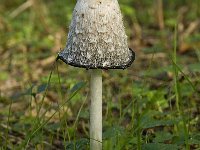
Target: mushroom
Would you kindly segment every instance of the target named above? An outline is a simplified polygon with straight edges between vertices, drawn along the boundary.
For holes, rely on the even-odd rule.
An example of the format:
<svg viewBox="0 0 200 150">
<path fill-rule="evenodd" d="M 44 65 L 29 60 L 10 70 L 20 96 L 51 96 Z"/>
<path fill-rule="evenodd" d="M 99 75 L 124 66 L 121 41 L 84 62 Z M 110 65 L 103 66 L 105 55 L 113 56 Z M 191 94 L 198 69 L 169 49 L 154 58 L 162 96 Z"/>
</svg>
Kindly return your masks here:
<svg viewBox="0 0 200 150">
<path fill-rule="evenodd" d="M 69 30 L 67 44 L 63 51 L 58 54 L 58 58 L 66 63 L 75 67 L 79 67 L 83 68 L 90 69 L 91 78 L 90 79 L 90 96 L 91 100 L 90 111 L 90 150 L 98 150 L 102 149 L 102 69 L 125 69 L 131 65 L 135 58 L 135 53 L 128 47 L 127 38 L 124 27 L 121 13 L 118 2 L 117 0 L 78 0 L 74 9 L 72 19 Z"/>
</svg>

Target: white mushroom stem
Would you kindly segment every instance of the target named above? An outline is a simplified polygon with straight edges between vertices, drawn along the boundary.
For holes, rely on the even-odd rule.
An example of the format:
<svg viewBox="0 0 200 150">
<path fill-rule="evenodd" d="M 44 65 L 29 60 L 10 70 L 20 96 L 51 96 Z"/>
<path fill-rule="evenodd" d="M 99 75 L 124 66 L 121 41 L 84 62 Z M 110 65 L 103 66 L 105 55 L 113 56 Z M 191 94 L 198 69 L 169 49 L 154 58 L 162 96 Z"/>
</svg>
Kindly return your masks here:
<svg viewBox="0 0 200 150">
<path fill-rule="evenodd" d="M 90 88 L 91 103 L 90 108 L 90 150 L 102 150 L 102 70 L 94 69 L 96 70 L 91 70 Z"/>
</svg>

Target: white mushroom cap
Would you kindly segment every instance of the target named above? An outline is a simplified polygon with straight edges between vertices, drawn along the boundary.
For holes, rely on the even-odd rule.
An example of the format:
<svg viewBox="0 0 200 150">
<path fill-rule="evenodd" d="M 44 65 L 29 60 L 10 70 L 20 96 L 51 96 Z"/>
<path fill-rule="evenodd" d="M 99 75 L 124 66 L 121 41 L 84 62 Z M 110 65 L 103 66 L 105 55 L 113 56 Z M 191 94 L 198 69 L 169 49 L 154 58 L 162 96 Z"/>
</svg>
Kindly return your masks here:
<svg viewBox="0 0 200 150">
<path fill-rule="evenodd" d="M 63 51 L 59 53 L 59 58 L 68 64 L 78 67 L 82 67 L 90 69 L 98 68 L 105 69 L 111 69 L 109 68 L 118 69 L 124 69 L 130 66 L 134 60 L 135 56 L 134 52 L 128 48 L 127 38 L 123 24 L 122 17 L 120 10 L 119 5 L 117 0 L 78 0 L 73 12 L 73 16 L 71 24 L 69 29 L 67 45 Z"/>
</svg>

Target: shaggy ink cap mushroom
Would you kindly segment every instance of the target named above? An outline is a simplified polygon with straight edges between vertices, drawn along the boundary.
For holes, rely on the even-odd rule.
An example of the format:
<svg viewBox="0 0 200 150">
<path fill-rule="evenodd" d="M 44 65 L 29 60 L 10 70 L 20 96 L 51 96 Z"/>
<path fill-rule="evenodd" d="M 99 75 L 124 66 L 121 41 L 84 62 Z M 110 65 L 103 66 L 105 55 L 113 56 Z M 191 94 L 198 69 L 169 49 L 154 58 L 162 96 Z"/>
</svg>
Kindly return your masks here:
<svg viewBox="0 0 200 150">
<path fill-rule="evenodd" d="M 135 53 L 128 47 L 127 38 L 124 27 L 121 13 L 118 2 L 117 0 L 78 0 L 73 12 L 72 22 L 69 28 L 68 39 L 66 46 L 63 51 L 58 54 L 58 58 L 65 62 L 65 63 L 76 67 L 80 67 L 88 69 L 125 69 L 131 65 L 135 58 Z"/>
</svg>

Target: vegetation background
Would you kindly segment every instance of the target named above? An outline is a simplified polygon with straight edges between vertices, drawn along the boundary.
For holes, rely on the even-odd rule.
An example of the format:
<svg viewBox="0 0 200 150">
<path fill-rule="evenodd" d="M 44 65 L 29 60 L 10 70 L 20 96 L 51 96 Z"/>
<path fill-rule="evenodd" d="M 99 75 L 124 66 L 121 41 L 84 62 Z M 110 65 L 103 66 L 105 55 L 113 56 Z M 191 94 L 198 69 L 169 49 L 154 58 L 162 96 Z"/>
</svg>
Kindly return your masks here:
<svg viewBox="0 0 200 150">
<path fill-rule="evenodd" d="M 129 39 L 129 45 L 136 53 L 136 59 L 133 65 L 127 70 L 109 70 L 103 71 L 103 146 L 105 150 L 131 150 L 135 149 L 150 150 L 166 150 L 191 149 L 200 150 L 200 0 L 118 0 L 124 17 L 124 22 Z M 79 149 L 89 149 L 89 124 L 88 71 L 66 65 L 60 61 L 55 63 L 55 59 L 59 51 L 65 47 L 68 28 L 76 1 L 72 0 L 0 0 L 0 116 L 0 146 L 2 150 L 13 149 Z"/>
</svg>

